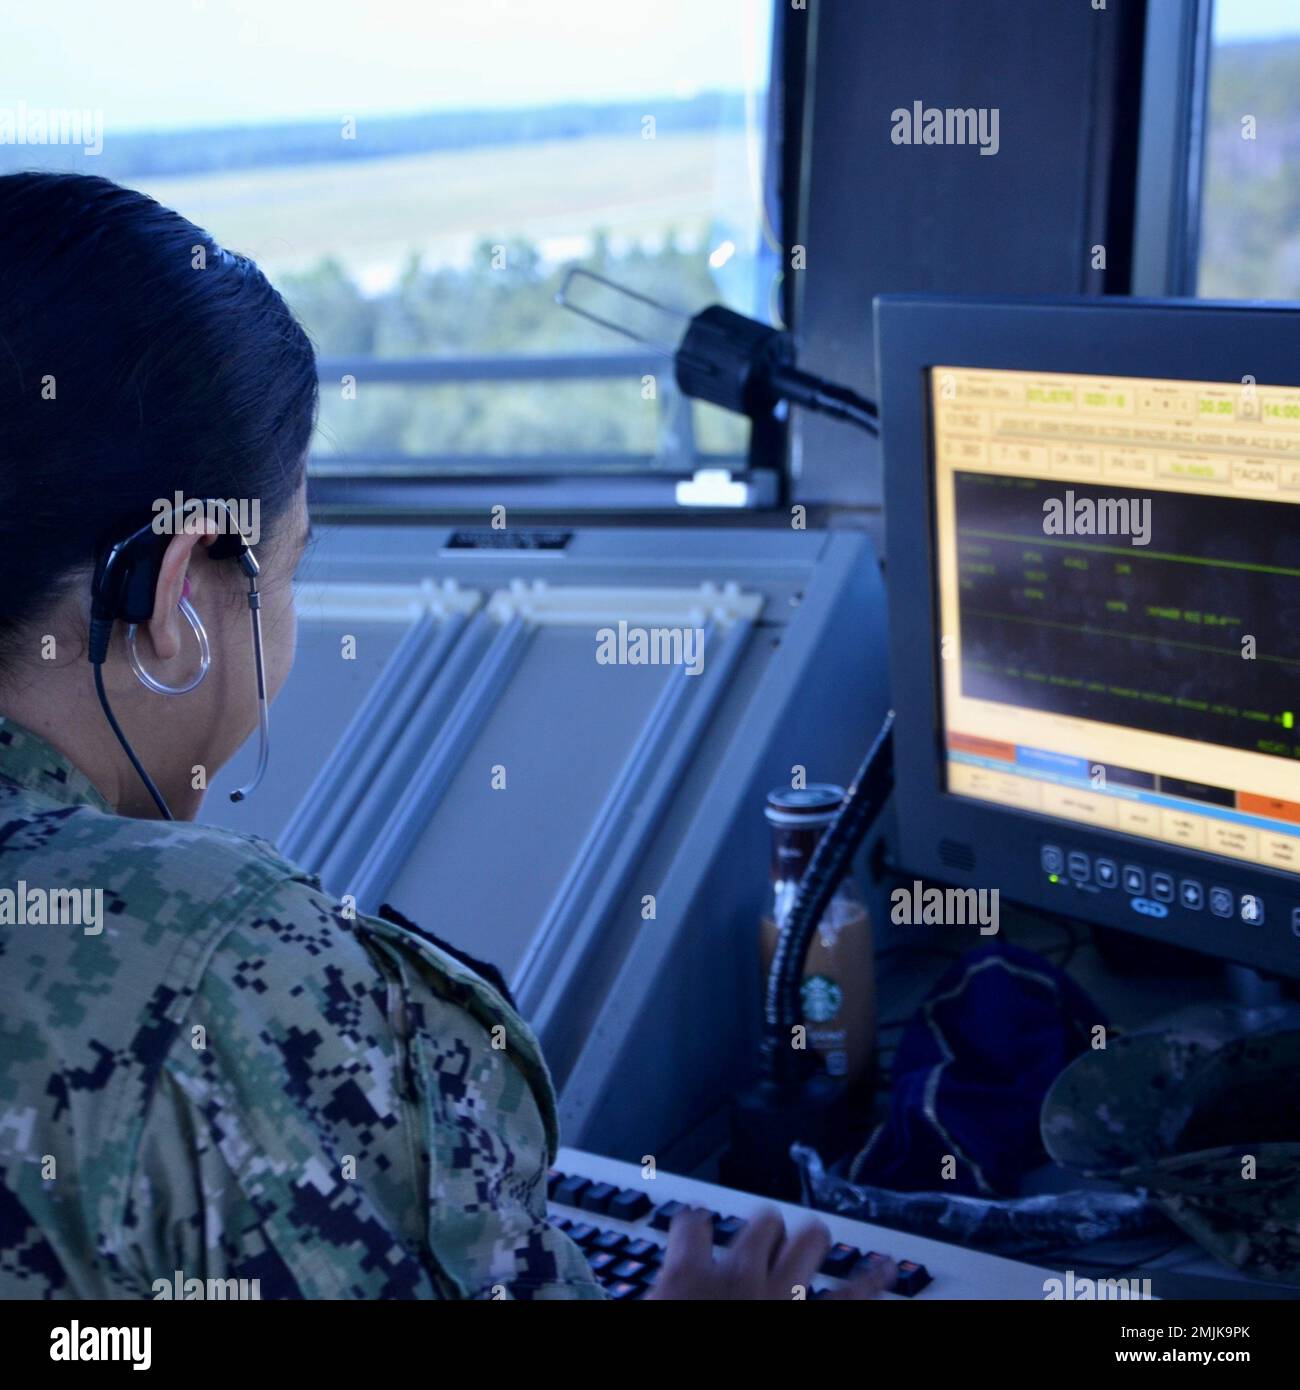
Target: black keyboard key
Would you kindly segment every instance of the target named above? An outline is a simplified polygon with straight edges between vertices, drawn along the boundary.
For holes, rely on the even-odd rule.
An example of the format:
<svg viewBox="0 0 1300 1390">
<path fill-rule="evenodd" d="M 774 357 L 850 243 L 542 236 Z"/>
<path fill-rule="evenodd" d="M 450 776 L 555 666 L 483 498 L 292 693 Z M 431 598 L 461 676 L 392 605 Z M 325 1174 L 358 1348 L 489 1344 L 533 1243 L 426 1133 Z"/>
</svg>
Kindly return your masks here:
<svg viewBox="0 0 1300 1390">
<path fill-rule="evenodd" d="M 614 1252 L 622 1251 L 624 1247 L 628 1242 L 630 1238 L 617 1231 L 602 1230 L 592 1245 L 592 1249 Z"/>
<path fill-rule="evenodd" d="M 617 1281 L 606 1286 L 607 1293 L 611 1299 L 620 1301 L 637 1298 L 644 1293 L 645 1288 L 643 1284 L 625 1281 Z"/>
<path fill-rule="evenodd" d="M 715 1243 L 727 1247 L 735 1238 L 747 1223 L 744 1219 L 732 1216 L 715 1221 L 714 1238 Z"/>
<path fill-rule="evenodd" d="M 651 1207 L 650 1199 L 644 1193 L 629 1189 L 622 1189 L 611 1199 L 607 1212 L 611 1217 L 628 1222 L 633 1222 L 641 1218 Z"/>
<path fill-rule="evenodd" d="M 847 1278 L 862 1257 L 861 1252 L 854 1246 L 839 1241 L 830 1248 L 820 1268 L 822 1274 L 839 1278 Z"/>
<path fill-rule="evenodd" d="M 841 1276 L 846 1278 L 859 1276 L 871 1273 L 878 1273 L 878 1266 L 889 1259 L 887 1255 L 874 1251 L 868 1251 L 862 1257 L 855 1267 L 851 1270 L 849 1275 Z"/>
<path fill-rule="evenodd" d="M 594 1182 L 581 1195 L 579 1202 L 581 1209 L 594 1213 L 604 1214 L 608 1212 L 609 1206 L 612 1199 L 619 1190 L 611 1184 L 600 1182 Z"/>
<path fill-rule="evenodd" d="M 598 1275 L 611 1271 L 611 1267 L 619 1263 L 619 1258 L 616 1254 L 605 1251 L 591 1250 L 588 1254 L 588 1262 L 593 1271 Z"/>
<path fill-rule="evenodd" d="M 649 1223 L 657 1230 L 667 1231 L 673 1217 L 681 1211 L 688 1209 L 687 1204 L 675 1200 L 671 1200 L 656 1207 Z"/>
<path fill-rule="evenodd" d="M 578 1207 L 583 1194 L 591 1184 L 588 1179 L 575 1175 L 571 1175 L 563 1178 L 557 1185 L 551 1196 L 556 1203 L 571 1207 Z"/>
<path fill-rule="evenodd" d="M 548 1198 L 554 1198 L 557 1189 L 560 1183 L 564 1181 L 566 1176 L 562 1171 L 553 1168 L 548 1171 L 547 1180 L 547 1192 Z"/>
<path fill-rule="evenodd" d="M 589 1223 L 578 1222 L 573 1224 L 568 1232 L 569 1237 L 577 1244 L 584 1249 L 591 1247 L 599 1235 L 598 1229 Z"/>
<path fill-rule="evenodd" d="M 611 1273 L 617 1278 L 632 1281 L 640 1281 L 645 1279 L 649 1273 L 649 1267 L 641 1261 L 625 1258 L 612 1268 Z"/>
<path fill-rule="evenodd" d="M 892 1291 L 906 1297 L 914 1296 L 927 1286 L 932 1281 L 925 1267 L 910 1260 L 903 1260 L 898 1263 L 898 1275 Z"/>
</svg>

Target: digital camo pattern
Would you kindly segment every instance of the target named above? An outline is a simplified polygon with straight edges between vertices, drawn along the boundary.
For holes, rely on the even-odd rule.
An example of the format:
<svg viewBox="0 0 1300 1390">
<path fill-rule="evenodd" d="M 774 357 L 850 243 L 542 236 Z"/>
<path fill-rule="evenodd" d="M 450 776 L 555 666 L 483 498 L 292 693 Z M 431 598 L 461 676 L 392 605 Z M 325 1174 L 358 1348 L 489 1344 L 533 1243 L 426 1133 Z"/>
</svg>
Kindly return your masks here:
<svg viewBox="0 0 1300 1390">
<path fill-rule="evenodd" d="M 1224 1261 L 1256 1276 L 1294 1281 L 1300 1276 L 1300 1028 L 1289 1011 L 1249 1018 L 1240 1010 L 1202 1008 L 1185 1012 L 1164 1029 L 1113 1039 L 1105 1049 L 1084 1054 L 1062 1073 L 1045 1100 L 1042 1112 L 1043 1145 L 1058 1163 L 1129 1186 L 1148 1188 L 1169 1214 L 1199 1244 Z"/>
<path fill-rule="evenodd" d="M 148 1298 L 156 1279 L 258 1279 L 261 1298 L 604 1297 L 578 1248 L 546 1221 L 545 1174 L 558 1140 L 550 1079 L 529 1029 L 486 982 L 413 931 L 372 917 L 353 918 L 261 839 L 189 824 L 117 817 L 85 778 L 43 741 L 0 720 L 0 887 L 103 888 L 103 930 L 95 936 L 77 926 L 0 924 L 0 1297 Z"/>
</svg>

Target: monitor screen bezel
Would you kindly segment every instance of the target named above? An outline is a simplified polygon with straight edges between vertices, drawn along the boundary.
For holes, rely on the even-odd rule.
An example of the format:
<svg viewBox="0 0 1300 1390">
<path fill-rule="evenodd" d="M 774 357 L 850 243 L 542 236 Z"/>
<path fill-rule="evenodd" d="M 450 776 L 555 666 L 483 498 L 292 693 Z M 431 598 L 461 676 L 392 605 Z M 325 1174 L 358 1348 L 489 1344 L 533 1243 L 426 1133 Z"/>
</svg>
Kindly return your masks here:
<svg viewBox="0 0 1300 1390">
<path fill-rule="evenodd" d="M 947 789 L 941 668 L 931 373 L 938 366 L 1241 383 L 1248 375 L 1261 385 L 1300 386 L 1300 306 L 1108 298 L 1005 298 L 887 295 L 874 302 L 882 442 L 891 684 L 895 706 L 896 812 L 899 867 L 904 872 L 948 882 L 999 888 L 1007 899 L 1140 933 L 1300 977 L 1300 939 L 1292 935 L 1290 912 L 1300 905 L 1300 874 L 954 794 Z M 1266 897 L 1271 910 L 1263 925 L 1250 927 L 1235 918 L 1191 920 L 1174 912 L 1165 921 L 1138 916 L 1123 896 L 1047 880 L 1039 861 L 1039 847 L 1051 841 Z"/>
</svg>

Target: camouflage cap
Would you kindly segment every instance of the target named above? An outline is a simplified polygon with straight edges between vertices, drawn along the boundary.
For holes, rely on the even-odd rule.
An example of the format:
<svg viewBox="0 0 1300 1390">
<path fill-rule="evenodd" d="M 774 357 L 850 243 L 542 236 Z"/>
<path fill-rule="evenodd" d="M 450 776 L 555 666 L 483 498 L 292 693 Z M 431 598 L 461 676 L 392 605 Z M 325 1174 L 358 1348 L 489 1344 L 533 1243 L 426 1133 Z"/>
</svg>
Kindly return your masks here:
<svg viewBox="0 0 1300 1390">
<path fill-rule="evenodd" d="M 1256 1277 L 1294 1281 L 1300 1274 L 1300 1017 L 1292 1007 L 1248 1010 L 1224 1006 L 1181 1011 L 1154 1028 L 1111 1040 L 1105 1048 L 1085 1053 L 1064 1070 L 1046 1095 L 1041 1114 L 1042 1140 L 1049 1155 L 1060 1165 L 1131 1187 L 1147 1188 L 1180 1228 L 1216 1257 Z"/>
</svg>

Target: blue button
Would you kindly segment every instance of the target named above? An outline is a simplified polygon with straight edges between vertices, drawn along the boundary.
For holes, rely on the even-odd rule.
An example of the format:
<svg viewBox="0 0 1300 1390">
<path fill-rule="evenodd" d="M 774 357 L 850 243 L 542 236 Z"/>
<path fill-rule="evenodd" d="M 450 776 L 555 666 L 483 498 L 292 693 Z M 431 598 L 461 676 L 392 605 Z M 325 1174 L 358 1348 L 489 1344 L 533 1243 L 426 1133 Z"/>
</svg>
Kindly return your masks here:
<svg viewBox="0 0 1300 1390">
<path fill-rule="evenodd" d="M 1050 874 L 1059 874 L 1063 872 L 1065 865 L 1064 855 L 1061 849 L 1054 845 L 1043 845 L 1041 852 L 1041 864 L 1044 872 Z"/>
<path fill-rule="evenodd" d="M 1087 882 L 1091 876 L 1091 865 L 1089 857 L 1086 853 L 1079 851 L 1072 851 L 1068 857 L 1068 868 L 1071 879 L 1081 882 Z"/>
<path fill-rule="evenodd" d="M 1119 878 L 1116 862 L 1108 858 L 1098 858 L 1095 863 L 1095 872 L 1097 883 L 1104 888 L 1112 888 L 1116 886 Z"/>
<path fill-rule="evenodd" d="M 1204 891 L 1203 886 L 1198 880 L 1183 878 L 1180 884 L 1180 900 L 1184 908 L 1195 911 L 1201 910 L 1204 906 Z"/>
<path fill-rule="evenodd" d="M 1172 902 L 1175 895 L 1174 882 L 1172 876 L 1164 872 L 1154 872 L 1151 877 L 1151 886 L 1152 894 L 1156 900 L 1165 903 Z"/>
<path fill-rule="evenodd" d="M 1265 920 L 1265 909 L 1263 900 L 1257 894 L 1243 893 L 1240 899 L 1240 916 L 1242 921 L 1251 925 L 1261 925 Z"/>
<path fill-rule="evenodd" d="M 1122 878 L 1124 889 L 1132 895 L 1143 895 L 1146 890 L 1146 870 L 1136 865 L 1124 865 Z"/>
<path fill-rule="evenodd" d="M 1130 900 L 1130 906 L 1132 910 L 1143 915 L 1159 918 L 1164 918 L 1168 916 L 1168 907 L 1164 904 L 1147 897 L 1135 897 Z"/>
<path fill-rule="evenodd" d="M 1215 886 L 1210 889 L 1209 900 L 1210 909 L 1213 915 L 1222 918 L 1231 918 L 1234 914 L 1234 896 L 1231 890 L 1220 886 Z"/>
<path fill-rule="evenodd" d="M 1300 906 L 1292 908 L 1291 921 L 1291 928 L 1293 936 L 1300 937 Z"/>
</svg>

